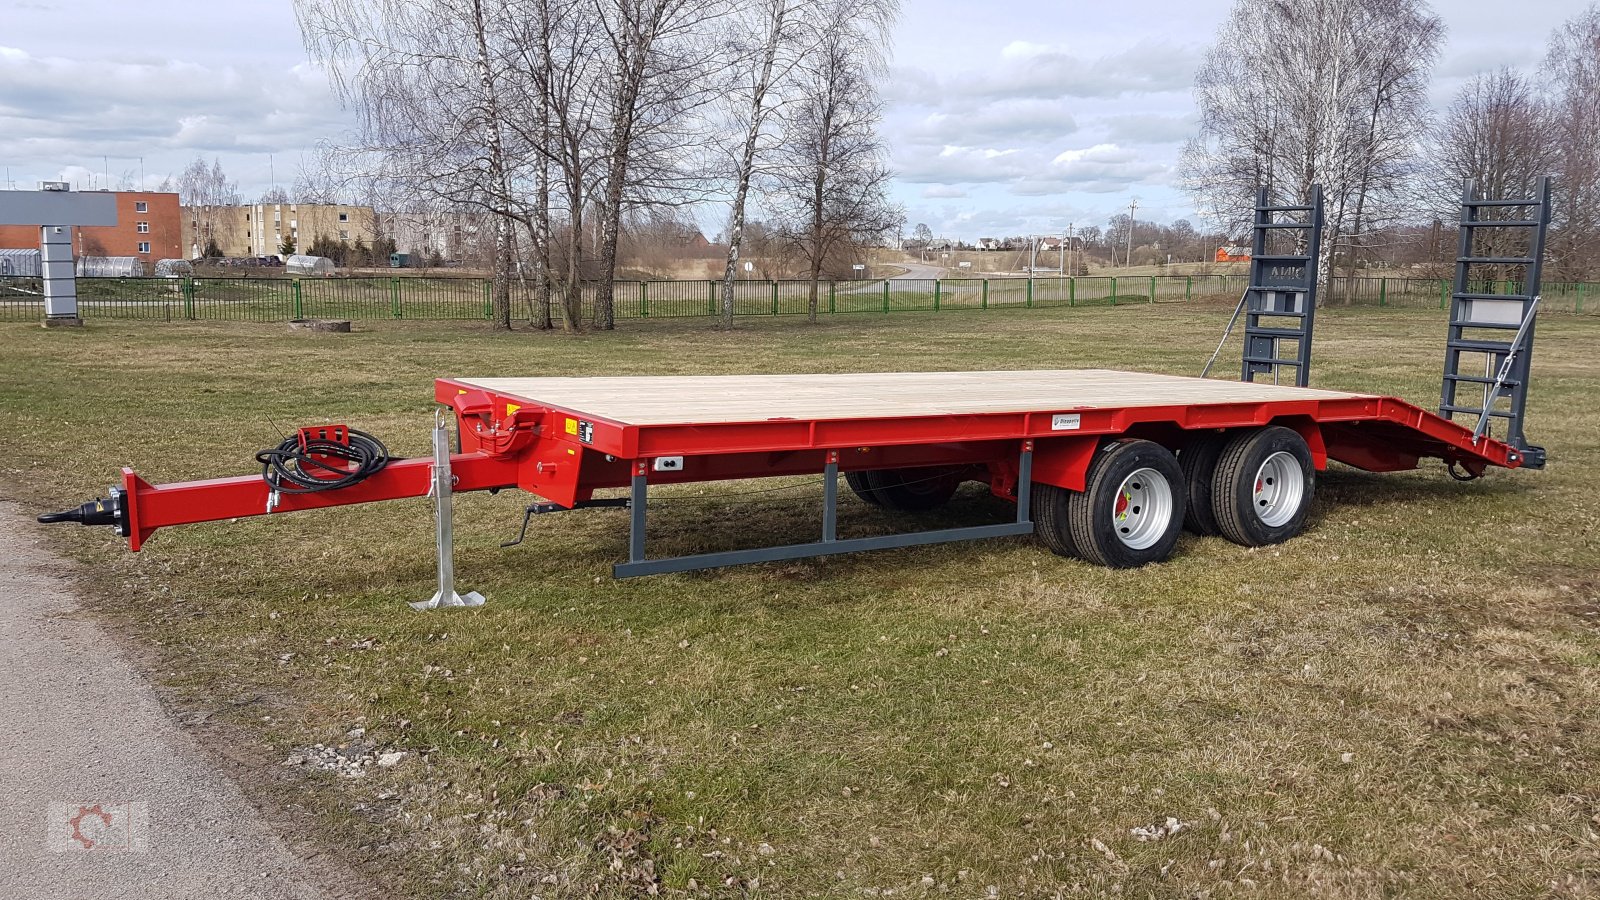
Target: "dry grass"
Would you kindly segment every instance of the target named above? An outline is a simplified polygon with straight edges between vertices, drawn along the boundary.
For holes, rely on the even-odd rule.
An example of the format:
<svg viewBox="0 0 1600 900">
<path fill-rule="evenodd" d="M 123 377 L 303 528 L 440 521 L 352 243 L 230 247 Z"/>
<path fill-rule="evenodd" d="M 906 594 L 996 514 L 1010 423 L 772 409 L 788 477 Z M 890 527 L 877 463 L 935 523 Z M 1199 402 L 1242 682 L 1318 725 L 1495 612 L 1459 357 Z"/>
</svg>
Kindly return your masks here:
<svg viewBox="0 0 1600 900">
<path fill-rule="evenodd" d="M 328 839 L 402 897 L 862 896 L 1593 897 L 1600 893 L 1600 633 L 1600 454 L 1595 322 L 1549 317 L 1540 328 L 1530 432 L 1550 447 L 1551 469 L 1456 485 L 1437 467 L 1400 476 L 1331 471 L 1321 483 L 1311 531 L 1281 548 L 1249 551 L 1215 539 L 1187 539 L 1170 564 L 1117 573 L 1054 557 L 1028 540 L 997 541 L 617 582 L 607 567 L 626 552 L 621 514 L 599 511 L 537 522 L 527 545 L 505 552 L 522 498 L 467 495 L 458 502 L 458 573 L 492 599 L 482 610 L 415 615 L 400 604 L 432 591 L 431 523 L 420 501 L 164 531 L 138 556 L 101 532 L 54 532 L 94 573 L 103 615 L 158 649 L 167 682 L 279 753 L 362 726 L 379 747 L 408 750 L 406 762 L 356 781 L 296 773 L 327 815 Z M 1 326 L 0 426 L 6 494 L 46 509 L 79 502 L 128 463 L 157 481 L 250 470 L 248 455 L 289 425 L 338 419 L 392 438 L 397 452 L 422 453 L 434 375 L 843 371 L 1092 365 L 1194 373 L 1229 312 L 1221 305 L 916 315 L 752 324 L 732 334 L 658 322 L 580 338 L 384 323 L 352 336 L 286 337 L 276 326 L 96 326 L 80 334 Z M 1438 389 L 1439 313 L 1333 311 L 1321 320 L 1315 382 L 1323 387 L 1388 390 L 1426 404 Z M 685 488 L 654 517 L 664 552 L 809 533 L 819 504 L 813 489 L 736 499 L 737 485 Z M 1005 508 L 976 489 L 919 525 L 1005 516 Z M 880 511 L 849 503 L 840 527 L 859 532 L 903 526 Z"/>
</svg>

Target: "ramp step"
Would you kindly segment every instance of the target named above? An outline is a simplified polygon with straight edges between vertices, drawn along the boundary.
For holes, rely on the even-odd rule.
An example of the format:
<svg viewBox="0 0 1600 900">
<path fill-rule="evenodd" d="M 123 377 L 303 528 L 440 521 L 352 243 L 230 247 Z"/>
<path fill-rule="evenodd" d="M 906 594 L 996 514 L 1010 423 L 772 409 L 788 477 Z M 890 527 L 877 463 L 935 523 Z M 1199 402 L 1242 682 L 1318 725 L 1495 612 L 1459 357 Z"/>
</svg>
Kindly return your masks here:
<svg viewBox="0 0 1600 900">
<path fill-rule="evenodd" d="M 1478 352 L 1489 352 L 1501 354 L 1505 354 L 1511 349 L 1509 343 L 1490 341 L 1454 340 L 1447 343 L 1448 349 Z"/>
<path fill-rule="evenodd" d="M 1459 257 L 1457 263 L 1478 264 L 1530 265 L 1536 261 L 1529 257 Z"/>
<path fill-rule="evenodd" d="M 1275 222 L 1271 223 L 1257 223 L 1253 226 L 1258 229 L 1308 229 L 1314 226 L 1310 225 L 1312 224 L 1295 222 Z"/>
<path fill-rule="evenodd" d="M 1256 336 L 1282 338 L 1303 339 L 1306 335 L 1304 331 L 1296 329 L 1261 327 L 1252 327 L 1247 330 L 1247 335 Z"/>
<path fill-rule="evenodd" d="M 1508 199 L 1501 199 L 1497 200 L 1483 200 L 1463 201 L 1462 206 L 1470 208 L 1503 207 L 1531 207 L 1541 205 L 1541 201 L 1537 199 L 1524 200 Z"/>
<path fill-rule="evenodd" d="M 1451 320 L 1450 325 L 1458 327 L 1508 330 L 1515 331 L 1519 329 L 1519 324 L 1473 322 L 1462 320 Z"/>
<path fill-rule="evenodd" d="M 1247 290 L 1254 291 L 1286 292 L 1301 293 L 1305 293 L 1309 291 L 1309 287 L 1305 286 L 1268 286 L 1252 285 Z M 1293 313 L 1285 312 L 1283 313 L 1272 313 L 1272 315 L 1293 316 L 1303 316 L 1303 313 Z"/>
<path fill-rule="evenodd" d="M 1444 377 L 1447 381 L 1486 384 L 1495 384 L 1498 378 L 1483 376 L 1474 376 L 1455 374 L 1448 374 Z M 1514 386 L 1521 383 L 1515 379 L 1507 378 L 1501 384 L 1508 386 Z"/>
<path fill-rule="evenodd" d="M 1445 404 L 1440 407 L 1441 411 L 1456 413 L 1464 413 L 1481 416 L 1484 411 L 1481 407 L 1474 407 Z M 1490 410 L 1489 416 L 1495 418 L 1503 418 L 1507 419 L 1514 418 L 1514 414 L 1508 411 Z"/>
<path fill-rule="evenodd" d="M 1467 300 L 1498 300 L 1528 302 L 1534 298 L 1530 295 L 1512 295 L 1485 293 L 1455 293 L 1451 295 L 1454 299 Z"/>
<path fill-rule="evenodd" d="M 1300 262 L 1310 262 L 1311 256 L 1300 254 L 1261 254 L 1251 257 L 1255 260 L 1289 261 Z"/>
<path fill-rule="evenodd" d="M 1541 223 L 1536 220 L 1478 220 L 1459 223 L 1460 227 L 1470 228 L 1485 227 L 1538 227 Z"/>
<path fill-rule="evenodd" d="M 1310 212 L 1314 211 L 1314 207 L 1310 206 L 1290 205 L 1281 205 L 1277 206 L 1265 206 L 1257 207 L 1257 211 L 1276 212 Z"/>
<path fill-rule="evenodd" d="M 1293 359 L 1282 359 L 1245 356 L 1243 361 L 1247 363 L 1277 365 L 1297 367 L 1300 365 L 1300 361 Z"/>
</svg>

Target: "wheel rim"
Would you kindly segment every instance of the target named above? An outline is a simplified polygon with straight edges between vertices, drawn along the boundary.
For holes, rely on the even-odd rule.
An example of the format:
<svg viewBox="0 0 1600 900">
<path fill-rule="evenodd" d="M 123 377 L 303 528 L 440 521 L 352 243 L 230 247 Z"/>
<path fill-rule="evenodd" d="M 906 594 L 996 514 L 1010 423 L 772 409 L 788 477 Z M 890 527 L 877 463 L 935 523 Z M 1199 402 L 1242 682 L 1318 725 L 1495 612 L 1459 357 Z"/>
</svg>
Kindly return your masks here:
<svg viewBox="0 0 1600 900">
<path fill-rule="evenodd" d="M 1261 522 L 1270 527 L 1278 527 L 1290 522 L 1300 509 L 1305 493 L 1305 477 L 1299 461 L 1292 453 L 1279 451 L 1269 456 L 1258 469 L 1253 486 L 1253 508 Z"/>
<path fill-rule="evenodd" d="M 1173 495 L 1171 486 L 1161 473 L 1151 468 L 1141 468 L 1130 474 L 1118 489 L 1111 513 L 1113 532 L 1123 544 L 1134 550 L 1145 550 L 1159 542 L 1171 523 L 1173 511 Z"/>
</svg>

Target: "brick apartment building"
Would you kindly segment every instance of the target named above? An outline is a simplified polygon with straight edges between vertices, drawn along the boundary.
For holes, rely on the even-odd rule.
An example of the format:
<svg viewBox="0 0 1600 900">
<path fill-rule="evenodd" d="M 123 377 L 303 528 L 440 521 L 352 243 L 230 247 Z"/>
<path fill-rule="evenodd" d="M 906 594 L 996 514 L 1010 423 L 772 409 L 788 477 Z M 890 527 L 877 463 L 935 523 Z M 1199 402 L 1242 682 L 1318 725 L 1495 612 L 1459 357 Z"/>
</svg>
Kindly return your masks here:
<svg viewBox="0 0 1600 900">
<path fill-rule="evenodd" d="M 156 260 L 186 258 L 182 243 L 182 226 L 177 193 L 115 192 L 118 224 L 114 226 L 87 226 L 73 228 L 73 248 L 76 256 L 134 257 L 144 263 L 146 271 L 152 271 Z M 0 226 L 0 249 L 38 249 L 40 236 L 38 226 Z"/>
</svg>

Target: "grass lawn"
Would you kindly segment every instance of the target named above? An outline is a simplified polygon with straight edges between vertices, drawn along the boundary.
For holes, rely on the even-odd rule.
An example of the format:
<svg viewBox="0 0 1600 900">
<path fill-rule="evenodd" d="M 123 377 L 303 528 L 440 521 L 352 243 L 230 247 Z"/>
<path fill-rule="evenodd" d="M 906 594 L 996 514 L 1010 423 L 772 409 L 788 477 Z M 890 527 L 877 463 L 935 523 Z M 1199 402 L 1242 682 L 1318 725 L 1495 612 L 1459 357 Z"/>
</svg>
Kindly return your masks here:
<svg viewBox="0 0 1600 900">
<path fill-rule="evenodd" d="M 420 500 L 165 530 L 133 555 L 106 529 L 57 528 L 51 536 L 80 561 L 99 614 L 142 644 L 177 698 L 226 722 L 273 763 L 316 741 L 407 751 L 400 764 L 351 779 L 301 766 L 282 769 L 322 824 L 323 839 L 398 897 L 937 897 L 1592 897 L 1600 895 L 1600 364 L 1600 321 L 1552 315 L 1540 323 L 1528 433 L 1550 449 L 1550 469 L 1453 483 L 1440 467 L 1380 477 L 1337 467 L 1321 480 L 1309 532 L 1282 547 L 1255 550 L 1187 536 L 1171 563 L 1114 572 L 1054 556 L 1024 538 L 614 582 L 608 566 L 627 554 L 624 512 L 594 511 L 535 520 L 527 543 L 508 551 L 525 496 L 462 495 L 457 502 L 457 579 L 491 598 L 483 609 L 416 614 L 403 605 L 434 590 L 430 505 Z M 640 322 L 608 335 L 491 334 L 475 323 L 360 323 L 356 335 L 289 336 L 281 325 L 97 322 L 80 332 L 0 324 L 0 494 L 35 510 L 65 508 L 103 490 L 125 463 L 155 482 L 251 472 L 251 455 L 293 426 L 338 420 L 381 435 L 401 455 L 426 453 L 432 379 L 438 375 L 649 374 L 1090 367 L 1197 373 L 1232 305 L 1015 310 L 750 322 L 731 334 L 696 323 Z M 1445 322 L 1439 311 L 1333 309 L 1320 318 L 1313 384 L 1436 401 Z M 810 537 L 821 508 L 815 483 L 740 498 L 751 484 L 677 487 L 652 515 L 654 554 Z M 972 486 L 949 509 L 908 522 L 850 499 L 841 504 L 841 534 L 1002 519 L 1010 509 Z"/>
</svg>

